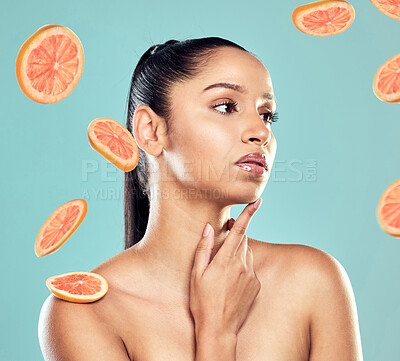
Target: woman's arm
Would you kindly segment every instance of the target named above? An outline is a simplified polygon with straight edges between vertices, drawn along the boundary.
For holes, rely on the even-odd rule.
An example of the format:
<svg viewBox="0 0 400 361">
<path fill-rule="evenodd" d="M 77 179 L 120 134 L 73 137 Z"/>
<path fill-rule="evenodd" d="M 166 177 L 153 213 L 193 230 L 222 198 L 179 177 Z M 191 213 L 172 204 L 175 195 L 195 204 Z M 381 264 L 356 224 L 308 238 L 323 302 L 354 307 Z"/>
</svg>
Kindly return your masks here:
<svg viewBox="0 0 400 361">
<path fill-rule="evenodd" d="M 236 357 L 237 335 L 233 334 L 225 333 L 210 329 L 206 329 L 202 330 L 196 331 L 196 352 L 195 361 L 235 361 Z"/>
<path fill-rule="evenodd" d="M 98 320 L 90 310 L 88 305 L 73 303 L 58 299 L 51 294 L 44 303 L 40 314 L 39 321 L 38 333 L 41 350 L 45 361 L 131 361 L 123 342 L 119 336 L 114 333 Z"/>
<path fill-rule="evenodd" d="M 310 311 L 311 322 L 310 326 L 311 346 L 309 361 L 363 361 L 361 342 L 355 298 L 349 278 L 343 266 L 333 257 L 323 251 L 317 250 L 312 257 L 311 263 L 313 271 L 308 281 L 310 292 L 309 299 L 312 300 Z"/>
<path fill-rule="evenodd" d="M 229 233 L 222 245 L 212 258 L 214 243 L 214 235 L 212 227 L 208 235 L 204 233 L 198 244 L 195 255 L 190 284 L 190 309 L 195 323 L 196 351 L 195 361 L 236 361 L 236 353 L 237 335 L 247 317 L 257 295 L 262 287 L 255 273 L 253 265 L 253 254 L 251 249 L 248 245 L 248 240 L 245 233 L 251 219 L 261 203 L 257 202 L 259 206 L 254 208 L 254 204 L 248 204 L 234 223 L 228 224 Z"/>
</svg>

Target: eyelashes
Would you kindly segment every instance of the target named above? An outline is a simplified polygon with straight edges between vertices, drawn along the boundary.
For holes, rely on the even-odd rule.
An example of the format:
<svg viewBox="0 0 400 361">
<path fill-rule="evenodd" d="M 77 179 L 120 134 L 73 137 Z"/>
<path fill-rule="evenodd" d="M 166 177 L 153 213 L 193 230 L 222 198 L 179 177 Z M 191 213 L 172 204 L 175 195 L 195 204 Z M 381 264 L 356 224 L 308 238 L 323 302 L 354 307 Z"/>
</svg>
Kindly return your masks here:
<svg viewBox="0 0 400 361">
<path fill-rule="evenodd" d="M 232 113 L 234 111 L 223 112 L 216 109 L 218 107 L 224 105 L 228 108 L 230 109 L 235 108 L 238 104 L 237 102 L 229 101 L 225 101 L 223 102 L 218 104 L 214 106 L 213 107 L 217 112 L 223 115 L 228 115 Z M 265 119 L 266 122 L 271 124 L 272 122 L 276 122 L 279 118 L 278 112 L 276 110 L 274 113 L 270 112 L 263 113 L 262 115 L 268 115 L 269 119 Z"/>
</svg>

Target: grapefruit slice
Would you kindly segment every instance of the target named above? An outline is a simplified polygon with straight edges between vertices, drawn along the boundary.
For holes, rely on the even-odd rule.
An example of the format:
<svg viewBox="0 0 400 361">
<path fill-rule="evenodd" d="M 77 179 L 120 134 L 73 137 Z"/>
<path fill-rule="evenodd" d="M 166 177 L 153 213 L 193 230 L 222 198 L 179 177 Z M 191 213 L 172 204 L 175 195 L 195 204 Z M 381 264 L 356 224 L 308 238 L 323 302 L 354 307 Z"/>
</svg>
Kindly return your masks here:
<svg viewBox="0 0 400 361">
<path fill-rule="evenodd" d="M 87 132 L 90 146 L 96 151 L 122 171 L 127 172 L 132 170 L 137 166 L 139 159 L 139 149 L 131 133 L 122 125 L 118 122 L 112 119 L 102 117 L 104 118 L 96 118 L 89 124 Z"/>
<path fill-rule="evenodd" d="M 64 300 L 77 303 L 88 303 L 93 302 L 103 297 L 108 292 L 108 283 L 103 277 L 96 273 L 90 272 L 72 272 L 50 277 L 46 281 L 46 285 L 53 294 L 57 297 Z"/>
<path fill-rule="evenodd" d="M 399 20 L 400 20 L 400 0 L 370 0 L 373 5 L 380 11 L 384 14 L 394 19 Z"/>
<path fill-rule="evenodd" d="M 17 80 L 22 91 L 27 97 L 36 102 L 46 104 L 58 102 L 68 96 L 76 86 L 82 74 L 84 65 L 84 54 L 83 47 L 80 40 L 73 31 L 68 28 L 61 25 L 45 25 L 40 28 L 25 41 L 19 50 L 16 60 L 16 74 Z"/>
<path fill-rule="evenodd" d="M 302 5 L 295 8 L 292 14 L 292 20 L 297 29 L 309 35 L 322 37 L 334 35 L 342 32 L 349 28 L 355 17 L 355 12 L 353 6 L 346 1 L 342 0 L 323 0 Z"/>
<path fill-rule="evenodd" d="M 387 60 L 384 64 L 382 64 L 376 73 L 373 80 L 373 90 L 375 95 L 381 100 L 385 102 L 392 103 L 400 103 L 400 53 Z"/>
<path fill-rule="evenodd" d="M 400 238 L 400 178 L 386 188 L 381 197 L 378 203 L 377 210 L 377 219 L 380 226 L 386 233 L 396 238 Z"/>
<path fill-rule="evenodd" d="M 74 199 L 62 205 L 51 214 L 41 227 L 36 238 L 35 245 L 35 252 L 38 257 L 41 257 L 52 253 L 58 250 L 77 229 L 85 217 L 87 212 L 87 202 L 83 199 Z"/>
</svg>

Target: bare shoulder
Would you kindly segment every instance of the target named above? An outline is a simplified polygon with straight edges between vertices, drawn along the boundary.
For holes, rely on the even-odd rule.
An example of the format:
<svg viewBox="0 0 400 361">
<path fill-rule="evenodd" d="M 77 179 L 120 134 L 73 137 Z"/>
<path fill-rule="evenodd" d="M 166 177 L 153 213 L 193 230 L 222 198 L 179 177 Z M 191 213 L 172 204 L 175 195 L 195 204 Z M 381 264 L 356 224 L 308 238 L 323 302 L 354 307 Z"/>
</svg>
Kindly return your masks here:
<svg viewBox="0 0 400 361">
<path fill-rule="evenodd" d="M 105 296 L 105 301 L 114 300 L 114 296 L 118 296 L 134 290 L 130 288 L 133 278 L 139 279 L 143 271 L 142 264 L 139 262 L 141 257 L 135 257 L 136 253 L 135 247 L 134 247 L 121 251 L 95 267 L 90 271 L 98 274 L 104 277 L 107 281 L 109 286 L 108 295 Z M 135 258 L 135 262 L 131 261 Z"/>
<path fill-rule="evenodd" d="M 249 238 L 249 245 L 254 251 L 255 256 L 258 257 L 258 261 L 261 266 L 267 267 L 271 265 L 284 268 L 289 272 L 294 272 L 298 275 L 302 276 L 309 280 L 312 285 L 317 280 L 320 282 L 348 282 L 347 274 L 344 268 L 336 258 L 324 251 L 317 248 L 301 244 L 286 244 L 270 243 Z"/>
<path fill-rule="evenodd" d="M 254 264 L 260 274 L 271 283 L 279 284 L 281 288 L 286 287 L 292 294 L 296 292 L 296 296 L 303 300 L 303 307 L 308 309 L 310 313 L 317 307 L 322 307 L 320 302 L 323 298 L 328 299 L 330 296 L 332 302 L 336 299 L 343 303 L 355 303 L 354 296 L 350 280 L 346 271 L 342 265 L 336 258 L 324 251 L 317 248 L 301 244 L 284 244 L 270 243 L 251 239 L 248 244 L 254 249 Z"/>
<path fill-rule="evenodd" d="M 115 316 L 118 305 L 115 301 L 118 290 L 115 281 L 115 269 L 122 257 L 117 254 L 89 271 L 97 273 L 105 278 L 109 286 L 107 293 L 100 299 L 94 302 L 86 303 L 78 303 L 62 300 L 50 294 L 44 302 L 40 312 L 38 328 L 39 343 L 45 360 L 70 361 L 112 360 L 125 361 L 130 360 L 125 345 L 115 325 Z"/>
<path fill-rule="evenodd" d="M 362 350 L 356 303 L 351 283 L 346 270 L 336 258 L 326 252 L 310 246 L 299 244 L 276 244 L 252 240 L 248 242 L 254 250 L 254 258 L 258 258 L 258 266 L 264 282 L 268 283 L 268 288 L 274 290 L 268 294 L 282 294 L 286 302 L 285 307 L 292 307 L 303 314 L 310 330 L 311 342 L 310 361 L 325 360 L 352 360 L 362 361 Z"/>
<path fill-rule="evenodd" d="M 123 360 L 129 360 L 124 343 L 114 330 L 100 320 L 94 311 L 91 303 L 85 304 L 75 303 L 62 300 L 50 294 L 43 304 L 39 317 L 38 332 L 40 346 L 45 360 L 55 360 L 59 361 L 64 360 L 74 361 L 83 360 L 96 360 L 111 359 L 122 361 Z"/>
</svg>

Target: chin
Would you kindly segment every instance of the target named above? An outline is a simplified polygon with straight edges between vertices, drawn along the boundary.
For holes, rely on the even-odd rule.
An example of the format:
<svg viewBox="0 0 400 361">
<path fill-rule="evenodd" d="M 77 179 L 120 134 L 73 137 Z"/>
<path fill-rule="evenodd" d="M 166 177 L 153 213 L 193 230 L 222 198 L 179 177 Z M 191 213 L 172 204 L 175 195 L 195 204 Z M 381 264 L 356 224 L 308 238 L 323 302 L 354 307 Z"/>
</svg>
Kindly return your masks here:
<svg viewBox="0 0 400 361">
<path fill-rule="evenodd" d="M 240 204 L 246 204 L 251 203 L 255 201 L 262 196 L 263 191 L 266 186 L 257 186 L 253 184 L 253 186 L 247 185 L 242 185 L 238 182 L 230 187 L 228 186 L 222 191 L 224 196 L 224 197 L 219 199 L 219 201 L 227 205 Z M 214 200 L 218 201 L 218 199 Z"/>
</svg>

